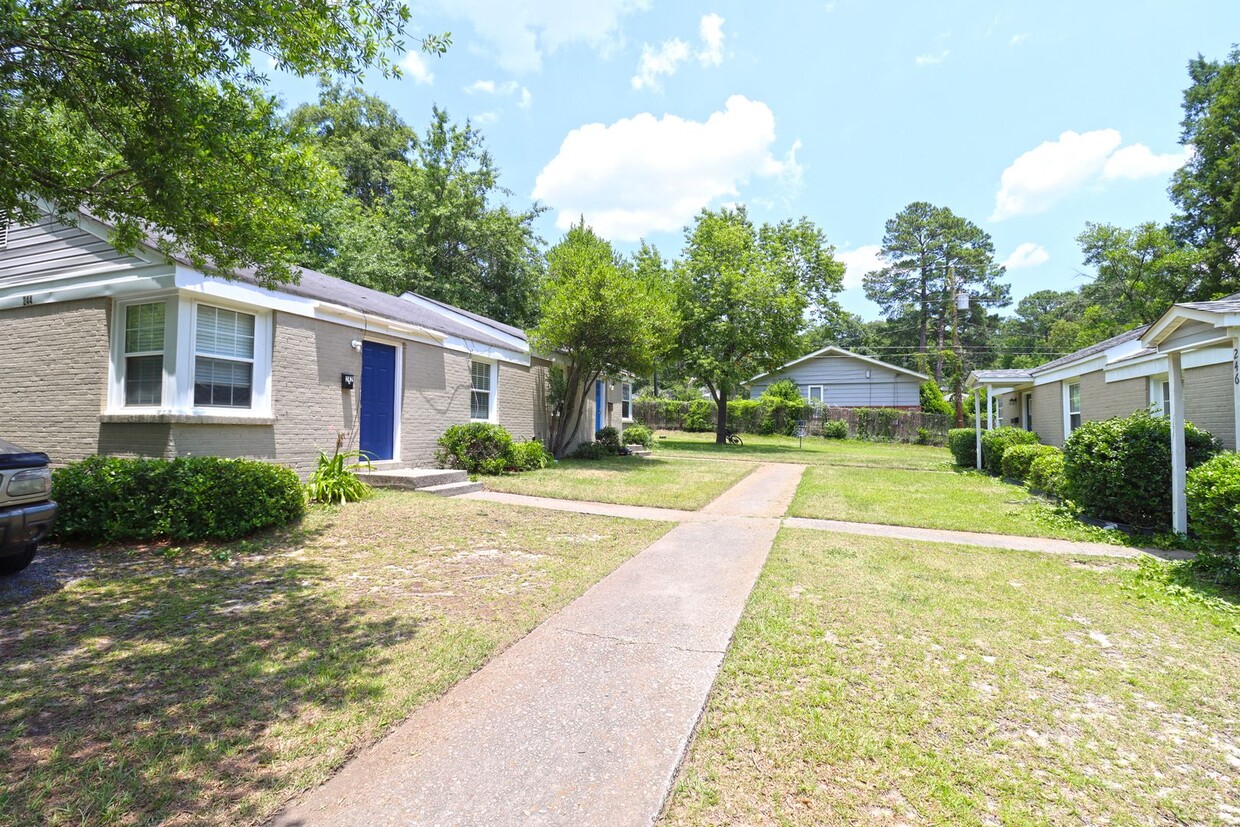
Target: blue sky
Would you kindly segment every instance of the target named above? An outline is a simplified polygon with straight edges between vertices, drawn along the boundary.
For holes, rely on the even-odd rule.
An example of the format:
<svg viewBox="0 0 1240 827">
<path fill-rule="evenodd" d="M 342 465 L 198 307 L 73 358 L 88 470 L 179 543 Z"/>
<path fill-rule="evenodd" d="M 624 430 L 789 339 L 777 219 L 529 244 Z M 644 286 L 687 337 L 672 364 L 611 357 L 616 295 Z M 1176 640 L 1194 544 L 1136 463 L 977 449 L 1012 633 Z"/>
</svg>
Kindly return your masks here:
<svg viewBox="0 0 1240 827">
<path fill-rule="evenodd" d="M 872 268 L 885 221 L 913 200 L 948 206 L 990 232 L 1016 298 L 1041 288 L 1067 289 L 1084 280 L 1075 237 L 1088 221 L 1127 225 L 1169 217 L 1168 178 L 1185 157 L 1178 138 L 1187 62 L 1199 53 L 1221 60 L 1240 33 L 1240 2 L 933 2 L 662 2 L 651 0 L 431 0 L 411 5 L 418 31 L 452 31 L 453 46 L 443 58 L 411 53 L 404 79 L 367 78 L 363 86 L 392 103 L 412 126 L 424 128 L 434 103 L 479 126 L 516 204 L 544 203 L 540 232 L 552 244 L 578 214 L 625 251 L 643 237 L 672 257 L 680 251 L 683 227 L 701 207 L 744 202 L 758 221 L 805 215 L 822 228 L 849 269 L 843 305 L 869 319 L 878 313 L 861 292 L 860 275 Z M 276 77 L 272 88 L 290 105 L 315 98 L 314 82 Z"/>
</svg>

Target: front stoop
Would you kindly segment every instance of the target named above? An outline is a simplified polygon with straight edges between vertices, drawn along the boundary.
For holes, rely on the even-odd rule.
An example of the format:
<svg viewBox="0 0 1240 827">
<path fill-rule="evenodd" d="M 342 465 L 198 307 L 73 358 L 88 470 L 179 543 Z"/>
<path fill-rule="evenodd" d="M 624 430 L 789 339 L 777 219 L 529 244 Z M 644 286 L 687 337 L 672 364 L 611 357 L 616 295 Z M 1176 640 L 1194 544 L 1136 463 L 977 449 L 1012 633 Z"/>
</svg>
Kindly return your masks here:
<svg viewBox="0 0 1240 827">
<path fill-rule="evenodd" d="M 466 472 L 458 470 L 403 468 L 393 468 L 357 474 L 360 479 L 372 487 L 422 491 L 442 496 L 453 496 L 483 489 L 481 483 L 470 483 Z"/>
</svg>

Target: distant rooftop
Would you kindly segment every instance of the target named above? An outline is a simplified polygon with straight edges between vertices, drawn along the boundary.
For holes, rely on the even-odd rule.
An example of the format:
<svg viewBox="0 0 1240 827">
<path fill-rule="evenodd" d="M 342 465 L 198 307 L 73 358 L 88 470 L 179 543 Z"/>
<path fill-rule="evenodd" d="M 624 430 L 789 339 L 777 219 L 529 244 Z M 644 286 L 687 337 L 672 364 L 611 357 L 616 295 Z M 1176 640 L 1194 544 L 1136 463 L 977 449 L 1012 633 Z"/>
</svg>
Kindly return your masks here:
<svg viewBox="0 0 1240 827">
<path fill-rule="evenodd" d="M 1148 329 L 1149 325 L 1142 325 L 1070 354 L 1031 369 L 1030 374 L 1034 375 L 1042 373 L 1087 357 L 1100 354 L 1113 347 L 1137 339 Z"/>
</svg>

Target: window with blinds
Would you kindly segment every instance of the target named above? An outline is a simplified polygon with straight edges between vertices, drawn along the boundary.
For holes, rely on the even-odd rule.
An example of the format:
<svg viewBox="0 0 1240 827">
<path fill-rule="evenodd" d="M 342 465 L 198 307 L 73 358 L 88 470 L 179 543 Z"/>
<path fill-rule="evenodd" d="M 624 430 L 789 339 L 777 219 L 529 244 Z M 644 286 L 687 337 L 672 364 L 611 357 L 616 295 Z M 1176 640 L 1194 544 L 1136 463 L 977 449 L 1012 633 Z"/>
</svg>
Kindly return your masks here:
<svg viewBox="0 0 1240 827">
<path fill-rule="evenodd" d="M 206 407 L 250 408 L 252 400 L 255 326 L 255 317 L 249 314 L 200 304 L 196 308 L 194 358 L 194 405 Z"/>
<path fill-rule="evenodd" d="M 492 382 L 492 365 L 483 362 L 471 361 L 471 418 L 477 420 L 486 420 L 491 418 L 493 393 Z"/>
<path fill-rule="evenodd" d="M 165 320 L 166 306 L 163 302 L 130 305 L 125 308 L 124 351 L 124 398 L 126 406 L 160 406 L 163 400 Z"/>
</svg>

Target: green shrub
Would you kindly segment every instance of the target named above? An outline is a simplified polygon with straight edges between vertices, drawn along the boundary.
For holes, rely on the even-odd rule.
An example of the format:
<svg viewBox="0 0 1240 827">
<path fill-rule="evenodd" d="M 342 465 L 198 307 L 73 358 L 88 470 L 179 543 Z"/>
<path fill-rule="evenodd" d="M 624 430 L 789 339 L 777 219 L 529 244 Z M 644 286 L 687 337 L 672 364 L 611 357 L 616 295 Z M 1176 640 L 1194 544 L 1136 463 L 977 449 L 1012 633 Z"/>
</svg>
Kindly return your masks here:
<svg viewBox="0 0 1240 827">
<path fill-rule="evenodd" d="M 968 428 L 961 428 L 948 430 L 948 446 L 957 466 L 971 468 L 976 466 L 976 434 L 974 429 Z"/>
<path fill-rule="evenodd" d="M 1060 451 L 1056 447 L 1039 444 L 1016 444 L 1006 448 L 1001 461 L 1002 476 L 1023 481 L 1028 478 L 1032 464 L 1038 457 L 1052 454 L 1059 455 Z"/>
<path fill-rule="evenodd" d="M 803 399 L 795 382 L 790 379 L 781 379 L 770 384 L 761 396 L 775 399 L 780 399 L 787 402 L 799 402 Z"/>
<path fill-rule="evenodd" d="M 1239 562 L 1240 554 L 1240 454 L 1228 452 L 1219 454 L 1189 471 L 1187 478 L 1187 502 L 1190 526 L 1212 553 Z"/>
<path fill-rule="evenodd" d="M 1007 449 L 1016 445 L 1024 445 L 1037 444 L 1038 440 L 1036 433 L 1009 426 L 1002 426 L 982 432 L 982 458 L 984 470 L 993 475 L 998 476 L 1002 474 L 1002 462 L 1003 456 Z"/>
<path fill-rule="evenodd" d="M 450 426 L 439 439 L 435 458 L 441 467 L 460 469 L 472 473 L 494 475 L 503 473 L 509 465 L 513 443 L 512 437 L 506 429 L 496 424 L 475 422 L 467 424 Z"/>
<path fill-rule="evenodd" d="M 521 471 L 531 471 L 547 467 L 554 462 L 554 458 L 541 442 L 537 440 L 531 440 L 520 442 L 514 442 L 507 461 L 507 466 L 510 470 Z"/>
<path fill-rule="evenodd" d="M 642 425 L 630 425 L 623 430 L 623 442 L 627 445 L 640 445 L 641 447 L 649 449 L 653 446 L 654 436 L 650 428 Z"/>
<path fill-rule="evenodd" d="M 1028 476 L 1029 485 L 1033 488 L 1056 497 L 1063 497 L 1065 487 L 1064 464 L 1064 455 L 1056 449 L 1052 452 L 1045 452 L 1037 456 L 1030 465 Z"/>
<path fill-rule="evenodd" d="M 704 399 L 698 399 L 688 403 L 688 409 L 684 412 L 682 426 L 686 432 L 707 432 L 715 430 L 717 406 L 711 401 Z"/>
<path fill-rule="evenodd" d="M 822 430 L 824 437 L 828 439 L 846 439 L 848 436 L 848 426 L 846 422 L 842 420 L 831 420 L 823 423 Z"/>
<path fill-rule="evenodd" d="M 731 430 L 742 433 L 758 433 L 766 410 L 761 400 L 733 400 L 728 402 L 728 426 Z"/>
<path fill-rule="evenodd" d="M 857 422 L 857 439 L 873 441 L 894 441 L 898 436 L 901 419 L 906 416 L 907 412 L 897 409 L 885 408 L 870 408 L 858 411 Z"/>
<path fill-rule="evenodd" d="M 595 436 L 595 442 L 602 445 L 606 453 L 612 455 L 619 455 L 622 450 L 619 431 L 614 426 L 606 426 L 596 431 Z"/>
<path fill-rule="evenodd" d="M 305 497 L 299 477 L 290 469 L 255 460 L 191 457 L 170 460 L 92 457 L 56 470 L 53 474 L 53 496 L 60 506 L 55 530 L 59 539 L 99 542 L 154 540 L 164 538 L 190 541 L 235 539 L 265 528 L 288 524 L 304 515 Z"/>
<path fill-rule="evenodd" d="M 603 458 L 609 454 L 606 447 L 597 442 L 583 442 L 572 452 L 572 457 L 576 459 L 593 460 L 598 460 Z"/>
<path fill-rule="evenodd" d="M 332 504 L 341 504 L 360 500 L 367 496 L 371 489 L 355 474 L 359 467 L 372 468 L 371 463 L 358 451 L 341 452 L 338 446 L 331 458 L 321 451 L 316 469 L 307 482 L 306 487 L 307 496 L 311 501 Z M 348 462 L 348 460 L 360 458 L 361 462 Z"/>
<path fill-rule="evenodd" d="M 1071 434 L 1064 447 L 1065 461 L 1066 495 L 1093 516 L 1143 527 L 1165 527 L 1170 524 L 1171 498 L 1170 422 L 1168 418 L 1152 416 L 1148 410 L 1141 410 L 1127 417 L 1084 423 Z M 1220 450 L 1218 442 L 1208 433 L 1186 422 L 1185 432 L 1187 468 L 1196 468 Z"/>
<path fill-rule="evenodd" d="M 938 385 L 932 380 L 927 380 L 920 385 L 919 390 L 920 403 L 922 412 L 932 414 L 954 416 L 954 410 L 951 404 L 947 401 Z"/>
</svg>

